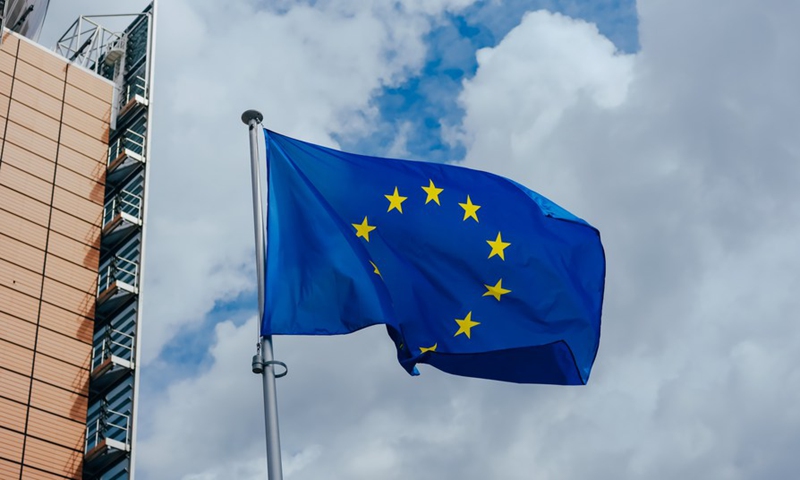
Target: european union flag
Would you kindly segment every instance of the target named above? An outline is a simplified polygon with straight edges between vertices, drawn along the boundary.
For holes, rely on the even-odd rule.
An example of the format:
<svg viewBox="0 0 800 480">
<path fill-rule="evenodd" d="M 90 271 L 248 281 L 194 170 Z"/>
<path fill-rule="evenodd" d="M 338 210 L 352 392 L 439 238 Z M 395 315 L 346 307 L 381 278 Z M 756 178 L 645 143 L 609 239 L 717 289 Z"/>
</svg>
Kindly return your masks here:
<svg viewBox="0 0 800 480">
<path fill-rule="evenodd" d="M 299 334 L 316 335 L 346 334 L 371 325 L 385 324 L 396 347 L 400 364 L 411 374 L 417 374 L 415 364 L 424 363 L 453 374 L 523 383 L 586 384 L 598 348 L 605 272 L 604 254 L 598 230 L 547 199 L 504 177 L 456 166 L 362 156 L 333 150 L 266 131 L 269 194 L 267 233 L 266 304 L 262 327 L 263 335 Z"/>
</svg>

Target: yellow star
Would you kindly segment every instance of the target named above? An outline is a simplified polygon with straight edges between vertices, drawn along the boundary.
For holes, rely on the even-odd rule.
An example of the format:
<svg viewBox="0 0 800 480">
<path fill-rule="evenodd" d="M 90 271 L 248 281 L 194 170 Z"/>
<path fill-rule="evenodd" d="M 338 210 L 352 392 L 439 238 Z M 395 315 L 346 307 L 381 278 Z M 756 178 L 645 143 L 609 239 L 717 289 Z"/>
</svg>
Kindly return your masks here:
<svg viewBox="0 0 800 480">
<path fill-rule="evenodd" d="M 501 300 L 501 296 L 511 292 L 511 290 L 505 289 L 502 286 L 502 279 L 499 279 L 496 285 L 492 286 L 488 285 L 485 285 L 488 291 L 482 295 L 485 296 L 493 296 L 499 301 Z"/>
<path fill-rule="evenodd" d="M 498 232 L 497 238 L 493 241 L 487 239 L 487 242 L 492 248 L 488 258 L 492 258 L 493 256 L 498 255 L 504 261 L 504 249 L 511 245 L 511 243 L 502 241 L 501 232 Z"/>
<path fill-rule="evenodd" d="M 469 338 L 471 338 L 471 328 L 480 324 L 479 322 L 476 322 L 471 319 L 471 310 L 464 319 L 457 319 L 455 320 L 459 327 L 458 331 L 455 333 L 454 337 L 459 335 L 463 333 Z"/>
<path fill-rule="evenodd" d="M 435 201 L 437 205 L 441 205 L 438 195 L 443 191 L 443 188 L 437 188 L 434 184 L 432 180 L 429 180 L 430 183 L 428 187 L 422 186 L 421 188 L 426 192 L 427 196 L 425 204 L 429 203 L 431 201 Z"/>
<path fill-rule="evenodd" d="M 466 203 L 458 203 L 464 210 L 464 215 L 463 220 L 466 221 L 466 219 L 471 217 L 478 223 L 478 218 L 476 214 L 477 210 L 478 210 L 482 207 L 472 203 L 469 195 L 468 194 Z"/>
<path fill-rule="evenodd" d="M 367 218 L 365 215 L 363 222 L 360 224 L 351 224 L 356 229 L 356 233 L 357 237 L 361 237 L 365 238 L 368 243 L 369 241 L 369 233 L 377 228 L 374 226 L 369 226 Z"/>
<path fill-rule="evenodd" d="M 389 212 L 396 208 L 402 215 L 402 203 L 408 198 L 399 195 L 397 186 L 395 187 L 393 195 L 384 195 L 389 200 L 390 204 L 387 212 Z"/>
<path fill-rule="evenodd" d="M 437 347 L 438 347 L 438 342 L 431 347 L 420 347 L 420 353 L 433 352 L 435 352 Z"/>
<path fill-rule="evenodd" d="M 382 276 L 376 264 L 371 261 L 369 263 L 373 266 L 374 270 L 374 273 L 382 277 Z"/>
</svg>

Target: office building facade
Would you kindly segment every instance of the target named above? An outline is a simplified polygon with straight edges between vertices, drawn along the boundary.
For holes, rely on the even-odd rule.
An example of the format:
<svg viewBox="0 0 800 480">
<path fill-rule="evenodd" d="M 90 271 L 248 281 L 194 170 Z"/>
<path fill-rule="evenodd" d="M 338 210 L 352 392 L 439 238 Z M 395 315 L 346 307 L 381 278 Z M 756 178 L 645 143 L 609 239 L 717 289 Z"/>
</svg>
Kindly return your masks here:
<svg viewBox="0 0 800 480">
<path fill-rule="evenodd" d="M 81 17 L 61 38 L 53 52 L 6 28 L 0 46 L 0 479 L 125 479 L 133 477 L 138 345 L 141 322 L 141 287 L 152 92 L 152 56 L 155 34 L 155 7 L 151 4 L 141 13 L 130 15 L 131 24 L 119 33 L 102 27 L 103 17 Z"/>
</svg>

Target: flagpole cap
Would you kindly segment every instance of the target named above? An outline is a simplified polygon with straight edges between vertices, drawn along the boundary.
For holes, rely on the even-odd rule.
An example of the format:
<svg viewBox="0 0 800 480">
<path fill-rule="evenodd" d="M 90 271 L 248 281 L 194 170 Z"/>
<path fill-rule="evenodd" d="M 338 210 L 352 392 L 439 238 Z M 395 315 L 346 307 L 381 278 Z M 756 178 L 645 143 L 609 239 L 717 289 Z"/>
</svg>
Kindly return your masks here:
<svg viewBox="0 0 800 480">
<path fill-rule="evenodd" d="M 259 111 L 255 110 L 246 110 L 241 116 L 242 122 L 247 125 L 250 125 L 253 120 L 256 124 L 260 124 L 263 120 L 263 115 Z"/>
</svg>

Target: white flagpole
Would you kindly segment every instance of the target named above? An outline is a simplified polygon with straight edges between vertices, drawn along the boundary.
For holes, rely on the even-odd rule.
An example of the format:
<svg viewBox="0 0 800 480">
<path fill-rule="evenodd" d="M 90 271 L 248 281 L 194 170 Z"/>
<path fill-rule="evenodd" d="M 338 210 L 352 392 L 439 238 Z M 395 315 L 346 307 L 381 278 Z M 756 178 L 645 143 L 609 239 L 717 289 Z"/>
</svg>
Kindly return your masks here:
<svg viewBox="0 0 800 480">
<path fill-rule="evenodd" d="M 252 372 L 262 375 L 264 398 L 264 407 L 266 430 L 267 464 L 268 480 L 283 480 L 282 470 L 277 403 L 277 396 L 275 379 L 286 374 L 286 364 L 274 360 L 271 336 L 261 336 L 260 343 L 252 362 Z M 260 323 L 263 318 L 265 301 L 265 234 L 263 210 L 263 202 L 258 149 L 258 135 L 263 117 L 261 113 L 255 110 L 247 110 L 242 115 L 241 119 L 249 128 L 253 205 L 258 283 L 259 336 L 260 334 Z M 279 375 L 275 374 L 275 365 L 281 365 L 284 369 Z"/>
</svg>

